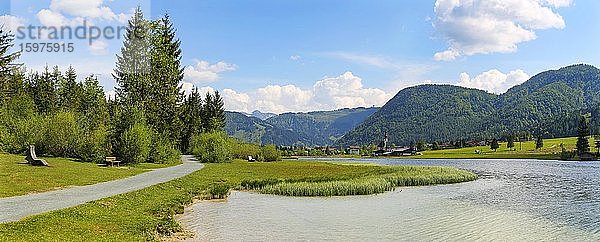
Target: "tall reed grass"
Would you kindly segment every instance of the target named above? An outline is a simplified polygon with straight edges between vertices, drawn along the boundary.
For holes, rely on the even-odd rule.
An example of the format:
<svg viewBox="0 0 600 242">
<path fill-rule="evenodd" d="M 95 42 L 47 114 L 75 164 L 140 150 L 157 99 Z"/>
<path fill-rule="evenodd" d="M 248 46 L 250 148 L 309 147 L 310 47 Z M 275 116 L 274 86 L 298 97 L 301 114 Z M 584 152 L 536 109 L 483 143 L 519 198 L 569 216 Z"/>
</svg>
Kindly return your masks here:
<svg viewBox="0 0 600 242">
<path fill-rule="evenodd" d="M 448 167 L 421 167 L 404 166 L 400 167 L 394 167 L 386 173 L 369 175 L 365 177 L 361 177 L 342 180 L 320 181 L 313 182 L 307 181 L 283 181 L 269 180 L 263 182 L 257 181 L 242 183 L 246 185 L 245 189 L 253 189 L 261 193 L 288 196 L 333 196 L 364 195 L 377 194 L 393 190 L 397 187 L 404 186 L 418 186 L 456 183 L 470 181 L 477 179 L 477 175 L 470 172 Z"/>
</svg>

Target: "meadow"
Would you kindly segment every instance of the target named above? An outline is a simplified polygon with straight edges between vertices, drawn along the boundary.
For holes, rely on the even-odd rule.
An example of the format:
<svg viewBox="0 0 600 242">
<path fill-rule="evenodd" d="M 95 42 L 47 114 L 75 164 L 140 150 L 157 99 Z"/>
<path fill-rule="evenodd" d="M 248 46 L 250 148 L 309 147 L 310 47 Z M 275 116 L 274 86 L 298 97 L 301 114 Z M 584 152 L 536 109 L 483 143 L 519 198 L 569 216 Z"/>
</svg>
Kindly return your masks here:
<svg viewBox="0 0 600 242">
<path fill-rule="evenodd" d="M 50 167 L 37 167 L 26 164 L 23 156 L 0 153 L 0 197 L 7 197 L 47 191 L 73 186 L 80 186 L 93 184 L 127 177 L 142 173 L 157 168 L 165 167 L 167 165 L 155 164 L 147 164 L 143 163 L 135 166 L 109 167 L 102 167 L 92 163 L 78 162 L 77 160 L 65 158 L 44 158 L 50 165 Z"/>
<path fill-rule="evenodd" d="M 389 166 L 340 164 L 306 161 L 285 161 L 269 163 L 251 163 L 240 160 L 236 160 L 231 163 L 217 163 L 205 164 L 205 168 L 184 177 L 136 191 L 98 200 L 74 207 L 29 217 L 17 222 L 0 224 L 0 242 L 17 238 L 23 241 L 38 241 L 42 240 L 63 241 L 87 241 L 91 240 L 118 241 L 158 240 L 175 232 L 181 232 L 181 227 L 174 219 L 174 215 L 183 212 L 184 207 L 198 198 L 224 198 L 231 189 L 261 189 L 279 184 L 312 184 L 320 188 L 315 190 L 325 191 L 330 187 L 345 187 L 349 190 L 355 185 L 359 184 L 355 190 L 365 194 L 387 190 L 389 186 L 438 184 L 436 183 L 458 182 L 452 179 L 434 178 L 449 171 L 449 173 L 460 172 L 466 180 L 477 178 L 474 174 L 436 167 L 430 168 L 398 168 Z M 387 186 L 380 190 L 373 189 L 377 184 Z M 336 195 L 341 193 L 331 192 L 323 195 Z M 368 192 L 358 189 L 368 187 Z"/>
<path fill-rule="evenodd" d="M 575 149 L 577 138 L 575 137 L 569 137 L 565 138 L 547 139 L 543 140 L 544 146 L 540 149 L 535 149 L 535 141 L 515 142 L 515 147 L 510 149 L 507 146 L 506 142 L 500 142 L 500 148 L 495 151 L 490 148 L 490 146 L 479 146 L 453 149 L 435 150 L 429 150 L 421 152 L 422 155 L 406 157 L 409 158 L 414 158 L 433 159 L 437 158 L 456 159 L 512 159 L 560 159 L 561 145 L 562 143 L 566 150 L 570 151 Z M 592 152 L 597 150 L 594 147 L 594 139 L 590 138 L 589 140 Z"/>
</svg>

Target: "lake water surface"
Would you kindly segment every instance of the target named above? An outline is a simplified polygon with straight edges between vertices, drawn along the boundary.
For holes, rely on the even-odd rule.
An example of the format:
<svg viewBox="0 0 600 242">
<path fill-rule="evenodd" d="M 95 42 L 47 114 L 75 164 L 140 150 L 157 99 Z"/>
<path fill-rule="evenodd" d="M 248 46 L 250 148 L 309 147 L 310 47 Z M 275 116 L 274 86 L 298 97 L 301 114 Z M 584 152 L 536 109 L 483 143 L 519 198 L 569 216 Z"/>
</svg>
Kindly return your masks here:
<svg viewBox="0 0 600 242">
<path fill-rule="evenodd" d="M 573 162 L 518 160 L 421 160 L 389 159 L 359 159 L 342 161 L 367 162 L 391 165 L 427 165 L 450 166 L 471 170 L 481 176 L 477 181 L 458 184 L 423 187 L 402 187 L 395 191 L 377 195 L 344 197 L 319 198 L 287 197 L 234 191 L 226 201 L 206 201 L 197 203 L 188 208 L 180 221 L 185 228 L 198 234 L 193 240 L 226 241 L 318 241 L 414 240 L 520 240 L 600 241 L 600 162 L 577 163 Z"/>
</svg>

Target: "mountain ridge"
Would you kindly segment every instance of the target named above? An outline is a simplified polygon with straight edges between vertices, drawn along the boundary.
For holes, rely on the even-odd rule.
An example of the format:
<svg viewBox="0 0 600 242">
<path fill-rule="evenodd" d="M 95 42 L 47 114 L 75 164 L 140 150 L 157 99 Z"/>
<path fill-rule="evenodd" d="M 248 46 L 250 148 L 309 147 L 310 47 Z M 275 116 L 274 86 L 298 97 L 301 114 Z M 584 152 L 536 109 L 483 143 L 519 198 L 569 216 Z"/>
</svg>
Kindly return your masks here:
<svg viewBox="0 0 600 242">
<path fill-rule="evenodd" d="M 550 122 L 572 122 L 572 117 L 567 120 L 562 117 L 580 110 L 593 111 L 600 105 L 600 70 L 592 65 L 578 64 L 542 72 L 532 77 L 527 81 L 512 88 L 500 95 L 489 93 L 482 90 L 449 85 L 429 84 L 406 88 L 400 91 L 378 111 L 337 141 L 336 145 L 343 146 L 376 143 L 386 132 L 389 136 L 390 142 L 397 144 L 410 144 L 421 140 L 432 141 L 449 141 L 463 139 L 477 139 L 481 140 L 508 135 L 517 132 L 530 132 L 545 136 L 564 135 L 574 130 L 563 130 L 558 132 L 559 127 L 548 128 Z"/>
<path fill-rule="evenodd" d="M 263 120 L 259 118 L 238 112 L 226 111 L 226 125 L 225 129 L 228 135 L 247 142 L 266 144 L 273 144 L 287 146 L 324 146 L 331 145 L 337 140 L 369 116 L 379 109 L 375 107 L 368 108 L 360 107 L 358 108 L 347 108 L 329 111 L 320 111 L 293 113 L 289 112 L 273 116 Z"/>
</svg>

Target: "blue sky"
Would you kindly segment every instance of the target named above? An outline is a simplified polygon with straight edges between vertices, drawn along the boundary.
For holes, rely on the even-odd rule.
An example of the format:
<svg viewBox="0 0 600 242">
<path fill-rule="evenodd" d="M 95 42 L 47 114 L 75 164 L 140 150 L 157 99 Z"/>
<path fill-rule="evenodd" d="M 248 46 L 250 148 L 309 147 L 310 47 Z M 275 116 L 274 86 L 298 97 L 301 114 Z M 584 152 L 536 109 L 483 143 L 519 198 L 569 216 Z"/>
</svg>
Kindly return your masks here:
<svg viewBox="0 0 600 242">
<path fill-rule="evenodd" d="M 448 0 L 426 1 L 421 0 L 341 1 L 306 0 L 300 1 L 204 1 L 61 0 L 13 1 L 0 5 L 0 20 L 26 25 L 79 25 L 81 19 L 88 19 L 94 26 L 122 26 L 133 8 L 139 4 L 151 18 L 158 18 L 165 13 L 170 13 L 182 42 L 183 62 L 186 67 L 186 77 L 182 85 L 187 90 L 195 86 L 204 91 L 219 90 L 224 94 L 227 109 L 250 112 L 256 109 L 269 112 L 328 110 L 346 107 L 382 105 L 398 91 L 406 87 L 426 83 L 444 83 L 482 89 L 498 94 L 542 71 L 576 63 L 600 64 L 600 50 L 596 47 L 600 41 L 600 2 L 577 0 Z M 109 94 L 115 84 L 110 76 L 121 40 L 102 40 L 90 47 L 86 41 L 73 41 L 77 49 L 72 53 L 24 53 L 21 61 L 35 70 L 47 65 L 75 65 L 82 75 L 97 73 Z M 25 38 L 16 44 L 33 42 Z"/>
</svg>

